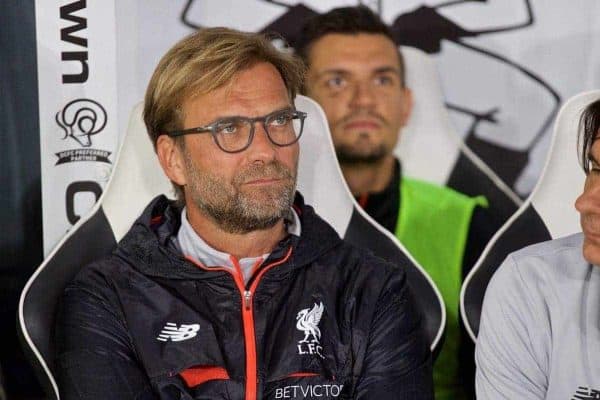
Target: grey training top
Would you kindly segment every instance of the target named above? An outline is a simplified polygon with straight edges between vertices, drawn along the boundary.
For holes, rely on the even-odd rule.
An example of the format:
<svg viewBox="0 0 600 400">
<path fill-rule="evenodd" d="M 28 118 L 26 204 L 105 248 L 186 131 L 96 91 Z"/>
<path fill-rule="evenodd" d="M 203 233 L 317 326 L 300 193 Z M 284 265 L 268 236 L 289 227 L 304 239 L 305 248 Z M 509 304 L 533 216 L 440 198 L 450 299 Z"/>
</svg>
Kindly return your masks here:
<svg viewBox="0 0 600 400">
<path fill-rule="evenodd" d="M 187 218 L 186 206 L 181 212 L 181 226 L 176 237 L 173 238 L 176 246 L 184 255 L 204 264 L 208 268 L 216 267 L 228 269 L 235 273 L 236 268 L 229 254 L 220 251 L 212 247 L 201 238 L 194 230 Z M 250 257 L 237 260 L 245 283 L 247 284 L 257 267 L 261 265 L 268 257 L 271 253 L 267 253 L 259 257 Z M 285 219 L 286 228 L 289 234 L 301 236 L 301 223 L 299 217 L 291 206 L 290 211 Z"/>
<path fill-rule="evenodd" d="M 590 265 L 582 256 L 583 234 L 575 235 L 534 245 L 509 255 L 492 279 L 485 295 L 476 352 L 477 373 L 476 378 L 477 399 L 524 399 L 600 399 L 600 267 Z"/>
</svg>

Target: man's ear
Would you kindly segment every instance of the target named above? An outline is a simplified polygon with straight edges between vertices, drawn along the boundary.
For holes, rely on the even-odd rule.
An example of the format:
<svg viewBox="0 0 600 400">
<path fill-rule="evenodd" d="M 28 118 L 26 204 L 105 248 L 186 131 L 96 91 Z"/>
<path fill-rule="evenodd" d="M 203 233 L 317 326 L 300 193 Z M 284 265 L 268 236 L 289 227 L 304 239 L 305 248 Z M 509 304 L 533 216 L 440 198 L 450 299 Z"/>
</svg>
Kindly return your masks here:
<svg viewBox="0 0 600 400">
<path fill-rule="evenodd" d="M 405 126 L 407 124 L 413 109 L 413 97 L 412 92 L 407 86 L 402 89 L 402 99 L 401 114 L 401 118 L 402 126 Z"/>
<path fill-rule="evenodd" d="M 184 161 L 183 149 L 176 143 L 174 139 L 166 135 L 162 135 L 158 137 L 156 145 L 156 150 L 159 161 L 164 172 L 170 180 L 178 185 L 183 186 L 186 184 L 185 164 Z"/>
</svg>

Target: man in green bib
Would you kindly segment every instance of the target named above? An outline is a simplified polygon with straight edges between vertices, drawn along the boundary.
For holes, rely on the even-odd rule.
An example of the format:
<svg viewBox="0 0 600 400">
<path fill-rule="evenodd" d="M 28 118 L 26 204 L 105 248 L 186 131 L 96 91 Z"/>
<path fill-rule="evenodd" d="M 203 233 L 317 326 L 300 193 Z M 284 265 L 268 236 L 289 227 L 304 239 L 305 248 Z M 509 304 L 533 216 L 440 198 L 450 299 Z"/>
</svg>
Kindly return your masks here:
<svg viewBox="0 0 600 400">
<path fill-rule="evenodd" d="M 470 197 L 453 190 L 403 176 L 400 161 L 392 154 L 401 130 L 410 116 L 413 100 L 410 89 L 405 86 L 403 58 L 387 26 L 365 6 L 335 9 L 312 19 L 304 26 L 297 48 L 308 67 L 304 92 L 317 101 L 325 111 L 342 171 L 353 195 L 368 214 L 397 237 L 429 274 L 439 288 L 446 305 L 447 317 L 446 340 L 434 366 L 435 399 L 474 399 L 474 376 L 473 347 L 461 324 L 459 314 L 459 296 L 461 283 L 494 232 L 486 210 L 487 202 L 483 197 Z"/>
</svg>

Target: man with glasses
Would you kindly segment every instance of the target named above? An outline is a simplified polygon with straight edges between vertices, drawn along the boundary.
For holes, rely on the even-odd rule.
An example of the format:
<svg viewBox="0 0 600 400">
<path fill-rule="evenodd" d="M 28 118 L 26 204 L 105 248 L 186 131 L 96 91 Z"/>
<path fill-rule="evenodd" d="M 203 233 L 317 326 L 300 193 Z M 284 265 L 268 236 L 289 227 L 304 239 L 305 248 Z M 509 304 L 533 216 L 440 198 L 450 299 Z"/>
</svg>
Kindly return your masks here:
<svg viewBox="0 0 600 400">
<path fill-rule="evenodd" d="M 346 244 L 295 192 L 299 144 L 306 113 L 295 109 L 293 100 L 301 82 L 303 65 L 290 54 L 277 51 L 263 36 L 213 27 L 193 34 L 175 45 L 160 61 L 146 91 L 144 119 L 162 168 L 175 187 L 177 200 L 172 202 L 162 195 L 152 201 L 111 256 L 86 267 L 66 289 L 57 326 L 57 357 L 61 397 L 65 399 L 276 399 L 325 398 L 432 399 L 430 353 L 402 270 Z"/>
</svg>

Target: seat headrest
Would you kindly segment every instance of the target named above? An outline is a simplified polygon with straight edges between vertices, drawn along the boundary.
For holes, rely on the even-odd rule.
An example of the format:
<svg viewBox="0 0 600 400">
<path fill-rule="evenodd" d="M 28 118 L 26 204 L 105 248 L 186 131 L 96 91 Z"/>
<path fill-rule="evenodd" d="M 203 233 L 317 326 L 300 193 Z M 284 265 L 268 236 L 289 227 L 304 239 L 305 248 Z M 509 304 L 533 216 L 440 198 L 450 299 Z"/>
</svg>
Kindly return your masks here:
<svg viewBox="0 0 600 400">
<path fill-rule="evenodd" d="M 100 201 L 117 241 L 123 237 L 151 199 L 160 194 L 165 194 L 172 198 L 172 188 L 159 163 L 148 135 L 142 118 L 143 104 L 139 103 L 132 110 L 127 130 L 122 142 L 115 165 L 113 174 Z"/>
<path fill-rule="evenodd" d="M 433 59 L 421 50 L 401 45 L 400 49 L 405 60 L 406 86 L 412 91 L 414 104 L 411 115 L 406 126 L 401 129 L 399 140 L 394 152 L 402 161 L 403 172 L 408 176 L 440 184 L 445 184 L 459 155 L 461 138 L 456 133 L 448 115 L 444 100 L 437 68 Z"/>
<path fill-rule="evenodd" d="M 585 175 L 579 164 L 577 149 L 578 126 L 580 117 L 585 107 L 594 101 L 600 99 L 600 89 L 576 95 L 567 101 L 562 107 L 556 119 L 551 146 L 546 159 L 546 163 L 539 180 L 529 198 L 534 207 L 543 220 L 553 238 L 569 235 L 580 231 L 579 216 L 574 207 L 574 202 L 583 189 Z"/>
<path fill-rule="evenodd" d="M 304 96 L 298 96 L 295 101 L 297 109 L 308 113 L 303 135 L 300 139 L 300 155 L 298 171 L 298 190 L 304 195 L 306 203 L 312 205 L 320 216 L 333 226 L 340 236 L 344 237 L 352 214 L 353 204 L 351 193 L 347 186 L 337 160 L 326 117 L 320 106 L 313 100 Z"/>
<path fill-rule="evenodd" d="M 106 189 L 102 199 L 102 205 L 117 240 L 121 239 L 148 202 L 157 195 L 164 194 L 173 197 L 171 184 L 163 172 L 148 136 L 142 117 L 143 104 L 138 104 L 132 111 L 127 132 L 124 138 L 115 166 L 114 173 Z M 343 236 L 350 220 L 353 205 L 351 197 L 336 159 L 326 118 L 321 108 L 312 100 L 303 96 L 296 96 L 296 108 L 308 113 L 303 134 L 300 140 L 300 153 L 298 179 L 298 189 L 304 196 L 307 203 L 314 206 L 317 212 L 322 216 Z"/>
</svg>

